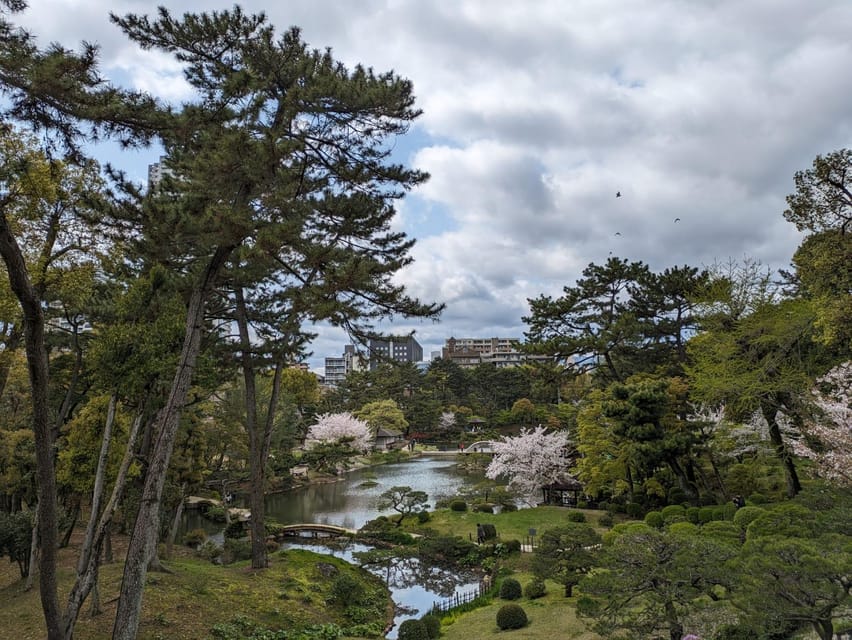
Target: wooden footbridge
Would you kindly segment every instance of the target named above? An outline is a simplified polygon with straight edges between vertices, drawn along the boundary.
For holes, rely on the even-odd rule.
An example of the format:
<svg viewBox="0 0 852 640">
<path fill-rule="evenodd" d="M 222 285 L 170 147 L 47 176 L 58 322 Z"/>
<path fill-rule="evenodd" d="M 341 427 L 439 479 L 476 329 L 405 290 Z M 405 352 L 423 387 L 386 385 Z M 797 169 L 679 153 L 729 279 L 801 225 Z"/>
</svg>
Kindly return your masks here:
<svg viewBox="0 0 852 640">
<path fill-rule="evenodd" d="M 288 537 L 304 537 L 306 533 L 312 537 L 350 537 L 357 534 L 356 530 L 328 524 L 306 523 L 283 526 L 277 531 L 278 535 Z"/>
</svg>

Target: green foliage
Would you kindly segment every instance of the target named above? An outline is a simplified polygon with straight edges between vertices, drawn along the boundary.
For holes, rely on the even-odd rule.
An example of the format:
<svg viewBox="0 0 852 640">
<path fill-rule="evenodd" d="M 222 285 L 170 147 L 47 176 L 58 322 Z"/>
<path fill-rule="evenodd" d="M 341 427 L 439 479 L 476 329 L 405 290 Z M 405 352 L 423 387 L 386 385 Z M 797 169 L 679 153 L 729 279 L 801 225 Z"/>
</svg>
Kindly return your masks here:
<svg viewBox="0 0 852 640">
<path fill-rule="evenodd" d="M 426 628 L 429 640 L 434 640 L 441 635 L 441 620 L 437 615 L 431 614 L 427 614 L 419 618 Z"/>
<path fill-rule="evenodd" d="M 533 578 L 524 588 L 524 596 L 529 599 L 535 599 L 543 597 L 547 592 L 545 582 L 542 578 Z"/>
<path fill-rule="evenodd" d="M 417 519 L 419 524 L 423 524 L 428 523 L 431 517 L 429 511 L 425 510 L 417 511 Z"/>
<path fill-rule="evenodd" d="M 701 526 L 699 532 L 701 536 L 711 538 L 720 543 L 733 545 L 738 547 L 742 542 L 742 530 L 734 523 L 727 521 L 713 521 Z"/>
<path fill-rule="evenodd" d="M 586 515 L 582 511 L 570 510 L 567 515 L 567 521 L 577 523 L 582 523 L 586 522 Z"/>
<path fill-rule="evenodd" d="M 598 525 L 602 527 L 608 527 L 606 528 L 612 527 L 614 523 L 614 519 L 611 513 L 604 513 L 598 517 Z"/>
<path fill-rule="evenodd" d="M 700 509 L 697 507 L 689 507 L 686 511 L 686 520 L 691 523 L 696 524 L 700 524 Z"/>
<path fill-rule="evenodd" d="M 778 536 L 804 538 L 814 537 L 817 533 L 818 522 L 813 511 L 796 503 L 786 503 L 775 506 L 751 521 L 746 530 L 746 536 L 749 541 L 756 538 L 770 536 Z"/>
<path fill-rule="evenodd" d="M 467 511 L 468 505 L 464 500 L 456 499 L 451 501 L 449 507 L 452 511 L 461 512 Z"/>
<path fill-rule="evenodd" d="M 187 532 L 184 537 L 184 543 L 188 546 L 193 547 L 197 547 L 202 544 L 207 540 L 207 534 L 203 529 L 197 528 Z"/>
<path fill-rule="evenodd" d="M 363 585 L 348 573 L 342 573 L 334 579 L 331 588 L 331 601 L 336 604 L 345 607 L 352 605 L 357 605 L 361 603 L 365 593 Z"/>
<path fill-rule="evenodd" d="M 649 511 L 645 516 L 644 521 L 647 525 L 657 529 L 661 529 L 664 524 L 664 520 L 662 514 L 658 511 Z"/>
<path fill-rule="evenodd" d="M 500 587 L 499 596 L 501 599 L 508 600 L 515 600 L 521 598 L 522 594 L 522 588 L 518 580 L 508 577 L 503 579 Z"/>
<path fill-rule="evenodd" d="M 759 517 L 765 514 L 766 510 L 760 507 L 752 506 L 741 507 L 734 515 L 733 521 L 741 530 L 745 531 L 752 522 Z"/>
<path fill-rule="evenodd" d="M 508 539 L 504 544 L 509 553 L 520 553 L 522 546 L 520 541 L 516 539 Z"/>
<path fill-rule="evenodd" d="M 397 636 L 399 640 L 430 640 L 430 636 L 426 626 L 421 620 L 409 619 L 402 622 L 400 625 Z"/>
<path fill-rule="evenodd" d="M 661 510 L 661 515 L 666 525 L 676 522 L 686 520 L 686 509 L 680 505 L 668 505 Z"/>
<path fill-rule="evenodd" d="M 204 558 L 213 563 L 223 556 L 224 549 L 213 541 L 208 539 L 199 547 L 196 553 L 198 557 Z"/>
<path fill-rule="evenodd" d="M 492 523 L 485 523 L 481 525 L 482 529 L 483 535 L 484 540 L 493 540 L 497 538 L 496 526 Z"/>
<path fill-rule="evenodd" d="M 502 630 L 520 629 L 524 627 L 528 624 L 528 620 L 525 610 L 519 605 L 511 603 L 503 605 L 498 611 L 496 618 L 497 626 Z"/>
<path fill-rule="evenodd" d="M 628 516 L 635 519 L 642 517 L 645 510 L 641 504 L 634 502 L 630 502 L 625 506 L 625 510 Z"/>
<path fill-rule="evenodd" d="M 549 578 L 565 586 L 565 597 L 571 597 L 573 587 L 595 564 L 601 538 L 592 526 L 584 523 L 569 523 L 556 528 L 546 530 L 540 535 L 539 543 L 534 552 L 532 567 L 535 575 L 541 578 Z"/>
<path fill-rule="evenodd" d="M 8 557 L 10 561 L 17 563 L 22 578 L 28 576 L 30 550 L 33 522 L 32 513 L 19 511 L 12 514 L 0 511 L 0 557 Z"/>
<path fill-rule="evenodd" d="M 689 536 L 697 534 L 699 530 L 698 526 L 692 523 L 684 521 L 679 521 L 668 525 L 667 530 L 674 535 L 687 535 Z"/>
<path fill-rule="evenodd" d="M 241 520 L 234 519 L 225 527 L 224 534 L 225 539 L 237 539 L 245 537 L 246 533 L 245 525 Z"/>
<path fill-rule="evenodd" d="M 413 490 L 408 486 L 394 486 L 381 494 L 377 506 L 379 510 L 383 510 L 391 508 L 401 515 L 395 524 L 400 526 L 404 518 L 410 514 L 428 508 L 426 503 L 428 496 L 425 492 Z"/>
<path fill-rule="evenodd" d="M 243 560 L 247 560 L 251 558 L 251 542 L 247 539 L 231 539 L 225 539 L 222 555 L 222 562 L 225 564 L 231 564 Z"/>
<path fill-rule="evenodd" d="M 479 503 L 475 505 L 473 511 L 481 513 L 494 513 L 494 506 L 489 503 Z"/>
</svg>

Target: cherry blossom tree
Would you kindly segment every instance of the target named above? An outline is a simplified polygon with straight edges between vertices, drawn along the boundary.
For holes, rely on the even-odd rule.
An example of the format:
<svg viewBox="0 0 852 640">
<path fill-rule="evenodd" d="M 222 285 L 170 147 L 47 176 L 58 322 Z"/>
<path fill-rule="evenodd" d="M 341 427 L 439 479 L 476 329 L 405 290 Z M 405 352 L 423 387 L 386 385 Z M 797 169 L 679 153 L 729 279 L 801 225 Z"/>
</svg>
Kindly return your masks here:
<svg viewBox="0 0 852 640">
<path fill-rule="evenodd" d="M 310 426 L 306 439 L 306 445 L 311 448 L 319 444 L 331 444 L 345 441 L 354 449 L 360 451 L 366 451 L 371 447 L 372 437 L 370 429 L 366 422 L 356 418 L 346 411 L 342 413 L 331 413 L 319 415 L 316 423 Z"/>
<path fill-rule="evenodd" d="M 537 498 L 542 487 L 564 478 L 567 474 L 567 462 L 564 453 L 568 445 L 568 437 L 566 432 L 562 431 L 548 433 L 544 427 L 539 426 L 534 429 L 523 429 L 518 437 L 507 437 L 493 445 L 494 456 L 486 471 L 486 476 L 491 479 L 496 479 L 501 476 L 509 477 L 509 487 L 521 494 L 530 505 Z"/>
<path fill-rule="evenodd" d="M 456 418 L 456 414 L 450 411 L 446 411 L 441 413 L 439 420 L 439 429 L 446 431 L 455 428 L 457 422 Z"/>
<path fill-rule="evenodd" d="M 819 474 L 829 481 L 839 485 L 852 486 L 852 361 L 847 361 L 833 368 L 824 376 L 818 379 L 813 391 L 816 414 L 805 426 L 805 439 L 794 441 L 794 452 L 798 455 L 813 459 Z"/>
</svg>

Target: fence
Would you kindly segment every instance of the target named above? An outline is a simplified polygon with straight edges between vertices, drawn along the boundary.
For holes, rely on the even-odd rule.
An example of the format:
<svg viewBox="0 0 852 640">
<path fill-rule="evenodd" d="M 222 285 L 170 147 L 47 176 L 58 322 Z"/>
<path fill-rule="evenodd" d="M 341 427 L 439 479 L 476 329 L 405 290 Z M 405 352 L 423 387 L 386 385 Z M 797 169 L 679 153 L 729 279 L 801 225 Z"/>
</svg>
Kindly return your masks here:
<svg viewBox="0 0 852 640">
<path fill-rule="evenodd" d="M 486 576 L 483 580 L 481 580 L 478 587 L 470 591 L 462 593 L 457 593 L 451 598 L 440 601 L 435 601 L 432 607 L 432 612 L 446 613 L 453 609 L 470 603 L 489 594 L 493 585 L 490 576 Z"/>
</svg>

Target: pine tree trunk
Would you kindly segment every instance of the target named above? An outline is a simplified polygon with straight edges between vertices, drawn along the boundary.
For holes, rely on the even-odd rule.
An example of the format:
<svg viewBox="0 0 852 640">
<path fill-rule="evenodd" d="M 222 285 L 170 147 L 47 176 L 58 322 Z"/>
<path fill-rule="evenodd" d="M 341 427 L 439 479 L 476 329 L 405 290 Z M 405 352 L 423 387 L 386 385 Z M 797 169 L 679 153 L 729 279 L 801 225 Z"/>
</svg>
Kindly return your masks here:
<svg viewBox="0 0 852 640">
<path fill-rule="evenodd" d="M 39 582 L 40 596 L 48 640 L 58 640 L 62 637 L 61 628 L 61 616 L 58 598 L 56 565 L 57 559 L 57 495 L 54 460 L 54 437 L 49 418 L 48 392 L 49 388 L 48 360 L 45 344 L 44 321 L 41 300 L 29 279 L 26 262 L 14 236 L 11 232 L 4 212 L 0 212 L 0 253 L 6 265 L 6 270 L 13 293 L 19 301 L 23 312 L 24 340 L 30 384 L 32 411 L 31 421 L 34 434 L 35 446 L 38 513 L 38 537 L 41 548 L 39 564 Z"/>
<path fill-rule="evenodd" d="M 193 377 L 194 369 L 200 349 L 206 303 L 215 279 L 234 247 L 218 247 L 207 265 L 202 277 L 193 291 L 188 304 L 185 337 L 178 366 L 166 404 L 157 417 L 156 439 L 145 478 L 139 510 L 129 544 L 113 631 L 113 640 L 135 640 L 139 627 L 143 592 L 146 580 L 148 563 L 154 555 L 159 529 L 159 512 L 163 489 L 181 415 Z"/>
<path fill-rule="evenodd" d="M 182 515 L 184 510 L 184 504 L 187 485 L 185 481 L 181 486 L 180 494 L 178 503 L 166 543 L 166 557 L 171 558 L 176 537 L 180 524 Z M 227 514 L 228 509 L 227 504 L 225 508 Z"/>
<path fill-rule="evenodd" d="M 787 488 L 787 494 L 789 498 L 795 497 L 801 490 L 801 485 L 797 473 L 794 461 L 789 449 L 783 439 L 777 419 L 778 407 L 774 402 L 762 402 L 761 409 L 764 417 L 769 427 L 769 433 L 770 439 L 783 466 L 785 473 L 785 477 Z"/>
</svg>

